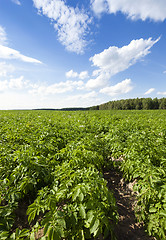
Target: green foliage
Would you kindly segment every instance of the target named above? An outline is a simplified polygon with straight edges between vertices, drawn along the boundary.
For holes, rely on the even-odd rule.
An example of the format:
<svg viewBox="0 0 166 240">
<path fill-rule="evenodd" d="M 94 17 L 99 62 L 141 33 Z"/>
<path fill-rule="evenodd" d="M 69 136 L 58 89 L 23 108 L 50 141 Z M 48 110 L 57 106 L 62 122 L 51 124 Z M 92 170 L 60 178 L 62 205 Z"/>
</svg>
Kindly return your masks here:
<svg viewBox="0 0 166 240">
<path fill-rule="evenodd" d="M 0 239 L 20 239 L 34 240 L 40 232 L 40 240 L 65 239 L 73 240 L 84 239 L 93 239 L 99 237 L 115 239 L 113 227 L 117 223 L 118 217 L 115 200 L 113 194 L 107 187 L 107 183 L 103 177 L 103 169 L 111 169 L 113 165 L 118 166 L 127 180 L 136 182 L 134 189 L 137 195 L 136 215 L 139 221 L 143 221 L 149 235 L 155 236 L 158 240 L 165 239 L 166 229 L 166 116 L 163 110 L 149 111 L 88 111 L 84 112 L 28 111 L 0 111 L 0 217 Z M 23 199 L 27 199 L 27 213 L 30 229 L 17 228 L 15 220 L 18 208 Z M 152 103 L 150 99 L 142 104 L 137 99 L 132 102 L 126 100 L 122 108 L 114 103 L 114 108 L 122 109 L 135 108 L 140 109 Z M 122 162 L 111 162 L 112 158 L 122 158 Z M 164 108 L 164 100 L 160 100 L 159 107 Z M 157 100 L 153 99 L 153 104 L 157 104 Z"/>
<path fill-rule="evenodd" d="M 89 108 L 89 110 L 135 110 L 140 110 L 161 109 L 166 109 L 166 98 L 156 99 L 158 98 L 151 99 L 153 98 L 137 98 L 135 99 L 125 99 L 110 101 L 106 103 L 100 105 L 94 106 Z"/>
</svg>

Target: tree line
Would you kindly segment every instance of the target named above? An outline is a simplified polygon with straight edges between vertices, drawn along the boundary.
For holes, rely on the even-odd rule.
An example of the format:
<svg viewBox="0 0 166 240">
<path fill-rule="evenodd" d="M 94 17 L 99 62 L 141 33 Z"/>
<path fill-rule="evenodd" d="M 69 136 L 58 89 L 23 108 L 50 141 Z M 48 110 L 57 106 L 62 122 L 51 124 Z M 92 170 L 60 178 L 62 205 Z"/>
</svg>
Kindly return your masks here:
<svg viewBox="0 0 166 240">
<path fill-rule="evenodd" d="M 89 110 L 141 110 L 158 109 L 166 109 L 166 98 L 160 98 L 162 99 L 154 98 L 155 99 L 149 98 L 137 98 L 135 99 L 126 99 L 111 101 L 108 102 L 100 105 L 94 106 L 89 108 Z"/>
</svg>

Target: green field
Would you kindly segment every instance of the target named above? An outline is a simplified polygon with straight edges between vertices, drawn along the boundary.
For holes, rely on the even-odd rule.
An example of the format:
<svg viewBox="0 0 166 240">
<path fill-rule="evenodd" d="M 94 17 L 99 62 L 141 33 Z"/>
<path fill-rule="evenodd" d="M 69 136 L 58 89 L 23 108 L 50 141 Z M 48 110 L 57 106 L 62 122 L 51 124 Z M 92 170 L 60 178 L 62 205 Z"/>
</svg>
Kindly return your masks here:
<svg viewBox="0 0 166 240">
<path fill-rule="evenodd" d="M 143 221 L 148 234 L 154 236 L 158 239 L 165 239 L 166 231 L 166 111 L 162 110 L 138 111 L 115 111 L 80 111 L 74 112 L 64 111 L 0 111 L 0 200 L 0 239 L 49 239 L 69 239 L 73 240 L 94 239 L 99 236 L 105 238 L 115 239 L 114 232 L 114 227 L 118 220 L 116 202 L 113 192 L 108 189 L 106 181 L 103 176 L 104 169 L 120 168 L 127 182 L 135 180 L 134 190 L 137 195 L 137 204 L 135 208 L 135 213 L 138 221 Z M 28 217 L 24 222 L 20 222 L 17 213 L 23 208 Z M 117 159 L 120 157 L 124 160 L 120 162 L 113 162 L 111 158 Z"/>
</svg>

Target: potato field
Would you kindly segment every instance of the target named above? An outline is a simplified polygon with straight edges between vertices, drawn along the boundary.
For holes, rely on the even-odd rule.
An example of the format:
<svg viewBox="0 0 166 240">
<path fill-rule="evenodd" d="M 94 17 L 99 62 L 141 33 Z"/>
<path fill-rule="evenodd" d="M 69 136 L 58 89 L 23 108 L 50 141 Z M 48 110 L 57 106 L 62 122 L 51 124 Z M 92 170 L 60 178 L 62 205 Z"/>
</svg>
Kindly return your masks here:
<svg viewBox="0 0 166 240">
<path fill-rule="evenodd" d="M 104 171 L 113 169 L 122 172 L 124 179 L 129 182 L 134 182 L 134 191 L 137 197 L 137 203 L 135 207 L 135 214 L 137 221 L 143 223 L 147 235 L 152 236 L 159 240 L 164 240 L 166 235 L 166 110 L 160 110 L 102 111 L 59 111 L 26 110 L 22 111 L 0 111 L 0 239 L 13 240 L 32 240 L 36 239 L 47 240 L 61 240 L 107 239 L 116 240 L 116 235 L 114 229 L 118 221 L 118 214 L 116 201 L 113 191 L 109 189 L 103 175 Z M 23 211 L 24 218 L 18 218 Z M 121 161 L 111 161 L 116 160 L 121 159 Z"/>
</svg>

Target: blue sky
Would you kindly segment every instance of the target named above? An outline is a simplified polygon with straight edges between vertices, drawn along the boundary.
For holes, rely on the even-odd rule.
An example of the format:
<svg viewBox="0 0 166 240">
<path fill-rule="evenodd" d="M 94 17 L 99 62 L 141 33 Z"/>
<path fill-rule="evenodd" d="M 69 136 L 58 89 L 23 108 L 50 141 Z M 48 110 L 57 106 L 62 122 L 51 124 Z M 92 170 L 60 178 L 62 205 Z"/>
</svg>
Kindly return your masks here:
<svg viewBox="0 0 166 240">
<path fill-rule="evenodd" d="M 112 100 L 142 97 L 146 97 L 159 98 L 166 97 L 166 0 L 114 0 L 47 0 L 0 0 L 0 109 L 21 109 L 44 108 L 85 107 L 96 105 Z"/>
</svg>

